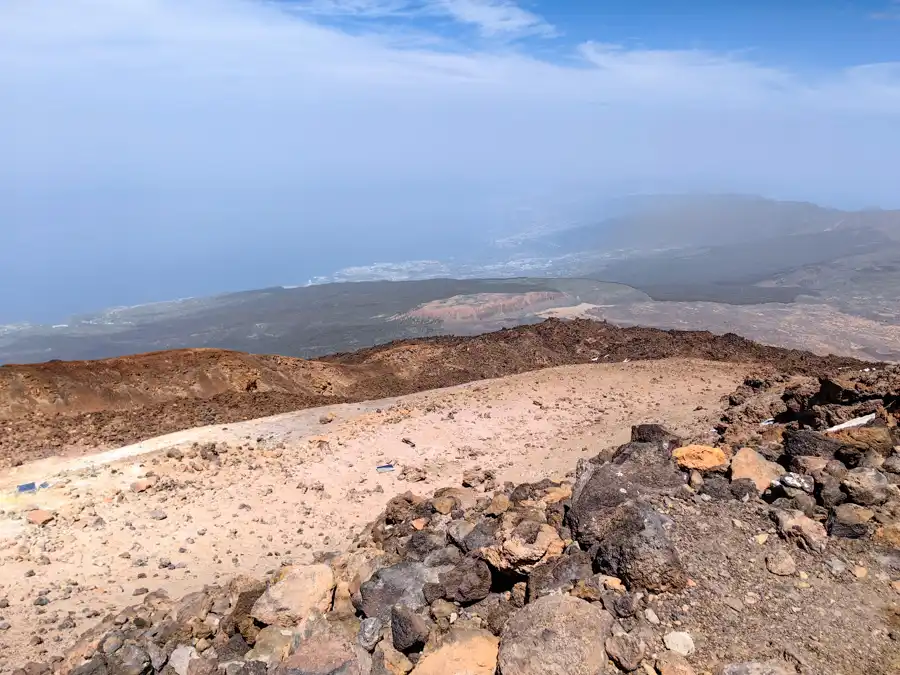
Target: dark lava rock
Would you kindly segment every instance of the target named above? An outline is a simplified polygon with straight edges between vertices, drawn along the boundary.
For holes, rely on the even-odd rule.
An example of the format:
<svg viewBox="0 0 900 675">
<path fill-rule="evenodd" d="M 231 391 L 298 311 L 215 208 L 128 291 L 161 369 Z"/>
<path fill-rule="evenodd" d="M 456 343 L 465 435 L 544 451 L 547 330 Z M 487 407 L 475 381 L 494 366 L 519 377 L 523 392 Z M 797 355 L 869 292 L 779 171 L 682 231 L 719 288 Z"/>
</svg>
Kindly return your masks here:
<svg viewBox="0 0 900 675">
<path fill-rule="evenodd" d="M 894 453 L 886 459 L 882 465 L 882 471 L 895 474 L 900 474 L 900 453 Z"/>
<path fill-rule="evenodd" d="M 711 474 L 704 477 L 702 485 L 699 490 L 701 494 L 705 494 L 714 499 L 719 500 L 729 500 L 735 498 L 732 488 L 733 484 L 728 479 L 721 475 L 717 474 Z M 753 490 L 755 494 L 758 492 L 754 483 Z"/>
<path fill-rule="evenodd" d="M 825 473 L 817 474 L 816 480 L 816 484 L 814 493 L 819 503 L 824 507 L 829 509 L 841 504 L 847 500 L 847 495 L 841 488 L 841 484 L 839 479 Z"/>
<path fill-rule="evenodd" d="M 368 617 L 376 617 L 385 622 L 390 620 L 392 607 L 399 604 L 417 610 L 427 606 L 423 591 L 425 583 L 438 580 L 429 578 L 429 568 L 418 562 L 402 562 L 376 571 L 371 578 L 360 586 L 360 610 Z"/>
<path fill-rule="evenodd" d="M 382 621 L 375 617 L 365 619 L 361 622 L 357 638 L 358 644 L 369 652 L 373 651 L 378 643 L 381 639 L 381 635 L 384 625 Z"/>
<path fill-rule="evenodd" d="M 109 671 L 106 664 L 104 657 L 100 655 L 96 655 L 86 662 L 82 664 L 73 670 L 71 675 L 108 675 Z"/>
<path fill-rule="evenodd" d="M 422 617 L 410 608 L 402 605 L 395 605 L 391 611 L 391 629 L 394 648 L 401 652 L 420 651 L 427 640 L 432 626 Z"/>
<path fill-rule="evenodd" d="M 812 456 L 834 458 L 843 445 L 841 443 L 818 432 L 810 430 L 799 430 L 785 429 L 783 436 L 783 449 L 785 454 L 789 456 Z"/>
<path fill-rule="evenodd" d="M 463 547 L 465 552 L 470 552 L 496 544 L 495 534 L 499 526 L 498 520 L 490 518 L 484 518 L 477 523 L 474 529 L 463 539 Z"/>
<path fill-rule="evenodd" d="M 669 493 L 685 485 L 685 478 L 669 459 L 668 453 L 658 445 L 650 443 L 630 443 L 619 448 L 610 462 L 600 465 L 582 459 L 578 464 L 577 475 L 567 519 L 573 534 L 583 548 L 587 549 L 605 535 L 617 506 L 645 495 Z"/>
<path fill-rule="evenodd" d="M 641 443 L 651 443 L 664 444 L 665 448 L 670 452 L 683 445 L 684 440 L 661 425 L 657 424 L 641 424 L 632 426 L 631 431 L 631 441 Z"/>
<path fill-rule="evenodd" d="M 612 520 L 608 535 L 599 542 L 595 557 L 595 565 L 602 571 L 622 579 L 628 586 L 656 591 L 678 590 L 684 588 L 687 582 L 687 576 L 679 556 L 666 531 L 666 520 L 649 505 L 642 502 L 621 505 Z"/>
<path fill-rule="evenodd" d="M 577 581 L 591 577 L 593 573 L 591 556 L 587 553 L 580 551 L 567 555 L 561 556 L 535 567 L 528 579 L 528 601 L 532 602 L 541 597 L 554 593 L 567 592 L 572 589 Z"/>
<path fill-rule="evenodd" d="M 404 559 L 416 561 L 422 561 L 431 553 L 442 550 L 447 544 L 445 532 L 438 532 L 423 530 L 412 533 L 403 547 L 402 552 Z"/>
<path fill-rule="evenodd" d="M 241 634 L 235 634 L 222 645 L 216 648 L 219 662 L 225 662 L 241 660 L 251 648 Z"/>
<path fill-rule="evenodd" d="M 457 564 L 463 557 L 458 547 L 451 545 L 431 552 L 424 559 L 425 567 L 439 567 Z"/>
<path fill-rule="evenodd" d="M 751 478 L 741 478 L 731 482 L 730 488 L 731 494 L 734 498 L 743 501 L 757 498 L 759 494 L 756 484 Z"/>
<path fill-rule="evenodd" d="M 150 658 L 146 651 L 133 644 L 126 644 L 112 656 L 107 660 L 110 675 L 143 675 L 151 670 L 151 665 Z"/>
<path fill-rule="evenodd" d="M 637 670 L 646 652 L 646 646 L 644 642 L 638 638 L 626 634 L 608 638 L 605 643 L 605 648 L 610 659 L 622 670 L 629 672 Z"/>
<path fill-rule="evenodd" d="M 827 523 L 828 532 L 831 536 L 855 539 L 864 537 L 870 533 L 870 522 L 874 515 L 873 511 L 855 504 L 842 504 L 835 507 L 829 516 Z"/>
<path fill-rule="evenodd" d="M 483 560 L 472 557 L 466 557 L 451 570 L 440 575 L 440 582 L 443 587 L 443 597 L 461 604 L 469 604 L 486 598 L 490 594 L 492 580 L 490 568 Z"/>
<path fill-rule="evenodd" d="M 850 500 L 861 505 L 869 506 L 882 504 L 888 500 L 890 496 L 889 482 L 884 474 L 872 468 L 858 468 L 850 470 L 842 482 L 842 488 L 847 493 Z"/>
</svg>

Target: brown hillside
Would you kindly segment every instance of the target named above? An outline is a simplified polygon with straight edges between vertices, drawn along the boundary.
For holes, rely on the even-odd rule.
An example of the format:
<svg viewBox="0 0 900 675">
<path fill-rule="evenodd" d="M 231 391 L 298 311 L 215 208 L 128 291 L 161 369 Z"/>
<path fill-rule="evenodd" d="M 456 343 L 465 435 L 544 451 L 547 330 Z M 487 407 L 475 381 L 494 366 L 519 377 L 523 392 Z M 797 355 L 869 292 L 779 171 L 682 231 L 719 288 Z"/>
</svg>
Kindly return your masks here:
<svg viewBox="0 0 900 675">
<path fill-rule="evenodd" d="M 679 356 L 731 362 L 757 362 L 786 372 L 818 375 L 849 367 L 865 367 L 865 363 L 845 357 L 822 357 L 799 351 L 763 346 L 731 334 L 718 336 L 705 332 L 685 332 L 640 328 L 619 328 L 606 323 L 582 320 L 568 322 L 552 319 L 542 323 L 473 337 L 446 337 L 403 341 L 349 354 L 340 354 L 315 361 L 205 349 L 178 350 L 96 361 L 0 366 L 0 466 L 63 452 L 123 444 L 195 426 L 226 423 L 322 405 L 377 399 L 565 364 L 665 358 Z"/>
</svg>

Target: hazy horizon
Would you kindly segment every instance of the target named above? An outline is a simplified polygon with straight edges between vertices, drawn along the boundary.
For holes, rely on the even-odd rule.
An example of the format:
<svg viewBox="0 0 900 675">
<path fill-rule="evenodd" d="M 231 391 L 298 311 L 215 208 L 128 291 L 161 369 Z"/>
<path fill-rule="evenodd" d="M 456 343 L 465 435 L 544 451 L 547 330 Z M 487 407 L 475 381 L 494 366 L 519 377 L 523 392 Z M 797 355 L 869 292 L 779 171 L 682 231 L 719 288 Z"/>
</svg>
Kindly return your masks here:
<svg viewBox="0 0 900 675">
<path fill-rule="evenodd" d="M 458 256 L 485 246 L 490 239 L 541 224 L 582 223 L 601 218 L 603 200 L 632 192 L 737 192 L 845 208 L 900 207 L 894 158 L 900 155 L 900 2 L 881 1 L 794 3 L 723 3 L 701 8 L 682 0 L 605 3 L 493 0 L 8 0 L 0 5 L 0 88 L 5 94 L 0 129 L 0 322 L 46 321 L 105 307 L 295 283 L 351 265 Z"/>
</svg>

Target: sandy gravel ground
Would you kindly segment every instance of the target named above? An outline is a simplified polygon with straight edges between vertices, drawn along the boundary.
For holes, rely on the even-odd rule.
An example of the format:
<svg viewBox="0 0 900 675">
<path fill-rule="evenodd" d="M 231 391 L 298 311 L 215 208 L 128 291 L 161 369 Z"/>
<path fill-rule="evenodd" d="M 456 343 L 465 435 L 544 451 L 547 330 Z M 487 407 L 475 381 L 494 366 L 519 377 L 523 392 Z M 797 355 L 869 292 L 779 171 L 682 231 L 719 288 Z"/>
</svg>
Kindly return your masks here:
<svg viewBox="0 0 900 675">
<path fill-rule="evenodd" d="M 721 398 L 735 389 L 751 366 L 675 359 L 621 364 L 567 366 L 380 401 L 307 410 L 230 425 L 189 430 L 85 458 L 43 460 L 2 472 L 0 485 L 0 628 L 0 673 L 28 660 L 43 660 L 62 651 L 101 616 L 140 600 L 143 593 L 162 588 L 175 597 L 242 572 L 259 576 L 290 561 L 307 562 L 316 551 L 340 549 L 397 494 L 409 490 L 425 495 L 442 486 L 459 484 L 464 471 L 476 467 L 496 470 L 498 481 L 520 481 L 568 475 L 578 459 L 627 440 L 631 423 L 659 421 L 689 437 L 706 438 L 722 407 Z M 14 486 L 30 480 L 47 481 L 51 486 L 32 495 L 15 496 Z M 37 506 L 52 513 L 55 519 L 42 527 L 28 522 L 27 511 Z M 378 474 L 376 466 L 392 461 L 395 471 Z"/>
</svg>

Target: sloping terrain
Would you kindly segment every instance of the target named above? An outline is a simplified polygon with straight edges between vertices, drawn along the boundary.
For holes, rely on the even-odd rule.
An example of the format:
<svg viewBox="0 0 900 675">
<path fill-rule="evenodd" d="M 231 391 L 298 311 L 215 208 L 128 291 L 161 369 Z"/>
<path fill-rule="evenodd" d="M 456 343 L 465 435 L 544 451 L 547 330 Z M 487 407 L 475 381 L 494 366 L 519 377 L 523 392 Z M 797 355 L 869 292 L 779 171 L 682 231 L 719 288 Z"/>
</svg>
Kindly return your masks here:
<svg viewBox="0 0 900 675">
<path fill-rule="evenodd" d="M 543 323 L 472 337 L 440 337 L 405 341 L 313 361 L 208 350 L 161 352 L 95 362 L 66 362 L 0 367 L 0 462 L 7 464 L 48 455 L 123 444 L 195 426 L 227 423 L 316 406 L 389 397 L 559 365 L 684 357 L 769 365 L 788 372 L 819 373 L 843 367 L 861 367 L 862 362 L 850 358 L 817 356 L 803 352 L 763 346 L 731 334 L 719 336 L 704 332 L 683 332 L 638 328 L 620 328 L 602 322 L 549 320 Z"/>
<path fill-rule="evenodd" d="M 101 461 L 49 476 L 49 488 L 9 501 L 0 517 L 0 673 L 23 675 L 264 675 L 547 675 L 616 675 L 892 675 L 900 669 L 900 412 L 900 367 L 850 369 L 819 378 L 783 373 L 761 365 L 674 359 L 558 368 L 379 402 L 367 412 L 343 406 L 319 411 L 327 425 L 304 412 L 194 433 L 118 462 Z M 873 410 L 866 425 L 827 432 L 827 425 Z"/>
</svg>

